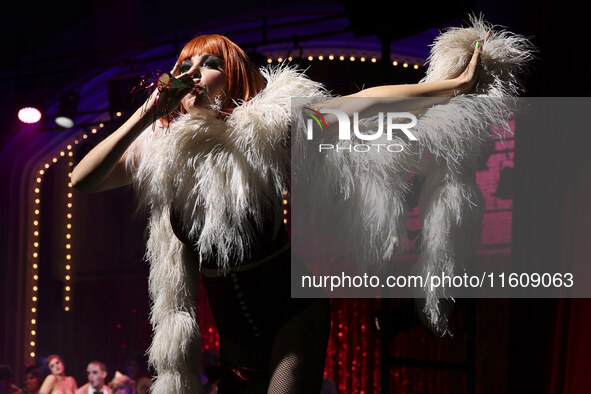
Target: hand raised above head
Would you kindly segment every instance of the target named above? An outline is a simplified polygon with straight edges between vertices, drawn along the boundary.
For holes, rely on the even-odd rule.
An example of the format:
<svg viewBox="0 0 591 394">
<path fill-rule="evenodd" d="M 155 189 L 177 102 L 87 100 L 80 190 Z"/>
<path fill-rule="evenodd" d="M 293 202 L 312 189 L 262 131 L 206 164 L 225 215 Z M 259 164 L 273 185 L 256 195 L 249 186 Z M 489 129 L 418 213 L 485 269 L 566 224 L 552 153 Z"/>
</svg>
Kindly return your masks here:
<svg viewBox="0 0 591 394">
<path fill-rule="evenodd" d="M 455 95 L 474 93 L 478 77 L 480 59 L 482 51 L 486 41 L 491 36 L 491 31 L 489 31 L 483 40 L 478 40 L 475 45 L 474 51 L 470 60 L 462 72 L 455 79 L 458 83 L 458 88 L 454 90 Z"/>
</svg>

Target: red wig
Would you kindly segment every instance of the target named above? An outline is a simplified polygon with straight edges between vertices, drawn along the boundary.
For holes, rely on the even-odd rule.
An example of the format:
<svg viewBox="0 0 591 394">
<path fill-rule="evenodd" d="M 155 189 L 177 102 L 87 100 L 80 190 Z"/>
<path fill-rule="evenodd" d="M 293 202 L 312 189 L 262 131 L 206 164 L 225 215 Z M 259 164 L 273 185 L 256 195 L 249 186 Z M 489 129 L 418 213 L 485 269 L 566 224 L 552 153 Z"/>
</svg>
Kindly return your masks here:
<svg viewBox="0 0 591 394">
<path fill-rule="evenodd" d="M 52 354 L 48 356 L 46 360 L 46 363 L 49 367 L 49 363 L 54 359 L 58 359 L 63 365 L 63 360 L 59 355 L 55 354 Z"/>
<path fill-rule="evenodd" d="M 179 64 L 185 60 L 199 54 L 211 54 L 217 56 L 222 59 L 223 65 L 223 70 L 226 76 L 226 81 L 224 89 L 226 95 L 221 108 L 223 116 L 231 113 L 234 108 L 242 101 L 247 101 L 261 91 L 264 86 L 263 78 L 254 64 L 241 48 L 226 37 L 218 34 L 209 34 L 195 37 L 185 45 L 176 63 Z"/>
</svg>

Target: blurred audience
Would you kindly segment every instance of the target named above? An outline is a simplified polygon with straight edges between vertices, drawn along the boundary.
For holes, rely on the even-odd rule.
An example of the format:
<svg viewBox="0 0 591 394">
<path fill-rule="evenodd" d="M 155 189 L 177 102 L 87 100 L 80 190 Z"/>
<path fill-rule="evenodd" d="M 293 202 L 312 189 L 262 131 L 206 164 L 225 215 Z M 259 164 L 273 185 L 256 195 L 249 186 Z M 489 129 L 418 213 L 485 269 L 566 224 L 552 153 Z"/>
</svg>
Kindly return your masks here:
<svg viewBox="0 0 591 394">
<path fill-rule="evenodd" d="M 77 384 L 73 377 L 65 375 L 65 366 L 63 361 L 60 356 L 55 354 L 47 357 L 46 363 L 51 373 L 44 380 L 39 391 L 40 394 L 60 393 L 61 394 L 74 394 L 77 389 Z"/>
<path fill-rule="evenodd" d="M 125 375 L 118 371 L 117 370 L 113 379 L 109 384 L 113 394 L 135 394 L 137 393 L 134 381 L 130 377 Z"/>
<path fill-rule="evenodd" d="M 0 393 L 3 394 L 7 393 L 11 394 L 16 393 L 23 393 L 18 387 L 13 384 L 14 375 L 13 371 L 11 367 L 7 365 L 0 365 Z"/>
<path fill-rule="evenodd" d="M 149 390 L 152 384 L 151 380 L 148 376 L 146 362 L 144 358 L 143 353 L 138 352 L 134 352 L 126 359 L 125 366 L 127 374 L 135 383 L 135 387 L 138 394 L 146 394 Z"/>
<path fill-rule="evenodd" d="M 36 365 L 27 365 L 23 373 L 23 382 L 24 386 L 22 392 L 25 394 L 38 394 L 39 392 L 42 380 L 42 374 L 40 368 Z"/>
<path fill-rule="evenodd" d="M 104 363 L 97 361 L 92 361 L 88 364 L 87 369 L 88 383 L 85 384 L 80 388 L 76 391 L 76 394 L 112 394 L 111 389 L 105 385 L 105 380 L 107 376 L 107 369 Z"/>
</svg>

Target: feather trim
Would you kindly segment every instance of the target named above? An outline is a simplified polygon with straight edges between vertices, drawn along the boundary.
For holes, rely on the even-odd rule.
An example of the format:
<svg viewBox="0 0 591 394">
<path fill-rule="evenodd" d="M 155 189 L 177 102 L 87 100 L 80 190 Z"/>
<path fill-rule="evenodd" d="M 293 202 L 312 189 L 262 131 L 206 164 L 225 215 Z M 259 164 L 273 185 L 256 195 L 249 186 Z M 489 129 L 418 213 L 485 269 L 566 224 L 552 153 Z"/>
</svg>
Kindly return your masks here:
<svg viewBox="0 0 591 394">
<path fill-rule="evenodd" d="M 216 118 L 194 119 L 187 115 L 181 116 L 168 128 L 147 129 L 130 147 L 126 165 L 131 167 L 141 204 L 150 210 L 147 257 L 150 262 L 149 292 L 153 301 L 151 314 L 154 336 L 149 352 L 150 361 L 157 371 L 157 378 L 151 389 L 152 393 L 202 393 L 200 380 L 190 366 L 195 366 L 200 351 L 199 336 L 195 313 L 195 298 L 198 286 L 197 269 L 202 260 L 215 261 L 222 272 L 247 258 L 258 235 L 269 220 L 275 220 L 274 229 L 282 225 L 281 196 L 290 179 L 290 161 L 288 147 L 291 116 L 291 96 L 306 97 L 310 100 L 327 95 L 322 86 L 294 70 L 286 67 L 262 71 L 267 83 L 267 87 L 251 100 L 238 106 L 225 121 Z M 174 235 L 170 217 L 181 218 L 181 231 L 190 239 L 200 258 L 199 262 L 192 261 L 193 252 Z"/>
<path fill-rule="evenodd" d="M 316 238 L 318 249 L 322 248 L 321 258 L 343 255 L 362 262 L 362 268 L 374 261 L 387 262 L 407 244 L 405 221 L 406 209 L 405 194 L 410 188 L 411 175 L 421 175 L 426 179 L 418 202 L 423 224 L 418 265 L 424 273 L 452 275 L 460 271 L 469 258 L 480 230 L 483 199 L 475 180 L 476 167 L 493 142 L 495 134 L 502 136 L 511 132 L 509 121 L 518 104 L 514 96 L 519 91 L 515 76 L 532 57 L 532 47 L 525 38 L 505 31 L 497 31 L 484 43 L 481 69 L 478 75 L 476 94 L 453 97 L 447 103 L 434 106 L 421 115 L 412 131 L 419 141 L 409 141 L 405 138 L 373 140 L 373 144 L 398 144 L 404 147 L 402 152 L 386 153 L 375 150 L 359 154 L 333 150 L 318 153 L 318 140 L 313 148 L 306 148 L 306 139 L 303 134 L 294 136 L 294 159 L 299 167 L 293 181 L 301 183 L 294 191 L 305 189 L 313 191 L 299 196 L 298 203 L 308 211 L 304 219 L 296 213 L 292 216 L 293 234 L 306 234 L 306 229 L 317 229 L 309 238 Z M 471 58 L 476 41 L 485 37 L 491 26 L 481 19 L 473 18 L 471 27 L 450 29 L 437 38 L 432 48 L 429 68 L 424 82 L 448 78 L 460 72 Z M 424 311 L 435 331 L 445 332 L 447 327 L 446 315 L 441 313 L 439 299 L 450 297 L 444 289 L 425 289 L 426 301 Z M 377 130 L 376 117 L 365 121 L 363 130 Z M 325 142 L 343 146 L 350 142 L 339 142 L 335 136 Z M 354 145 L 367 142 L 353 137 L 350 143 Z M 306 130 L 301 116 L 298 129 Z M 333 239 L 335 231 L 346 238 Z M 355 229 L 352 233 L 338 229 Z M 318 206 L 318 201 L 330 203 Z"/>
</svg>

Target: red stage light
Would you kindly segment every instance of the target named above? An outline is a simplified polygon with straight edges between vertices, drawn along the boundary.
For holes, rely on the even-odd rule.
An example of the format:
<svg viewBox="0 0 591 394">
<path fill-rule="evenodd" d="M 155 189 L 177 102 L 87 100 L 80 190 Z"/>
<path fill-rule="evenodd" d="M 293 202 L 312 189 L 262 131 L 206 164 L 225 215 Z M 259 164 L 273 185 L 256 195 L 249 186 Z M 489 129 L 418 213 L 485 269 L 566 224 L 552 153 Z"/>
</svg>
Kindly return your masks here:
<svg viewBox="0 0 591 394">
<path fill-rule="evenodd" d="M 32 107 L 24 107 L 19 110 L 18 115 L 19 120 L 24 123 L 30 124 L 37 123 L 41 118 L 41 113 L 39 109 Z"/>
</svg>

